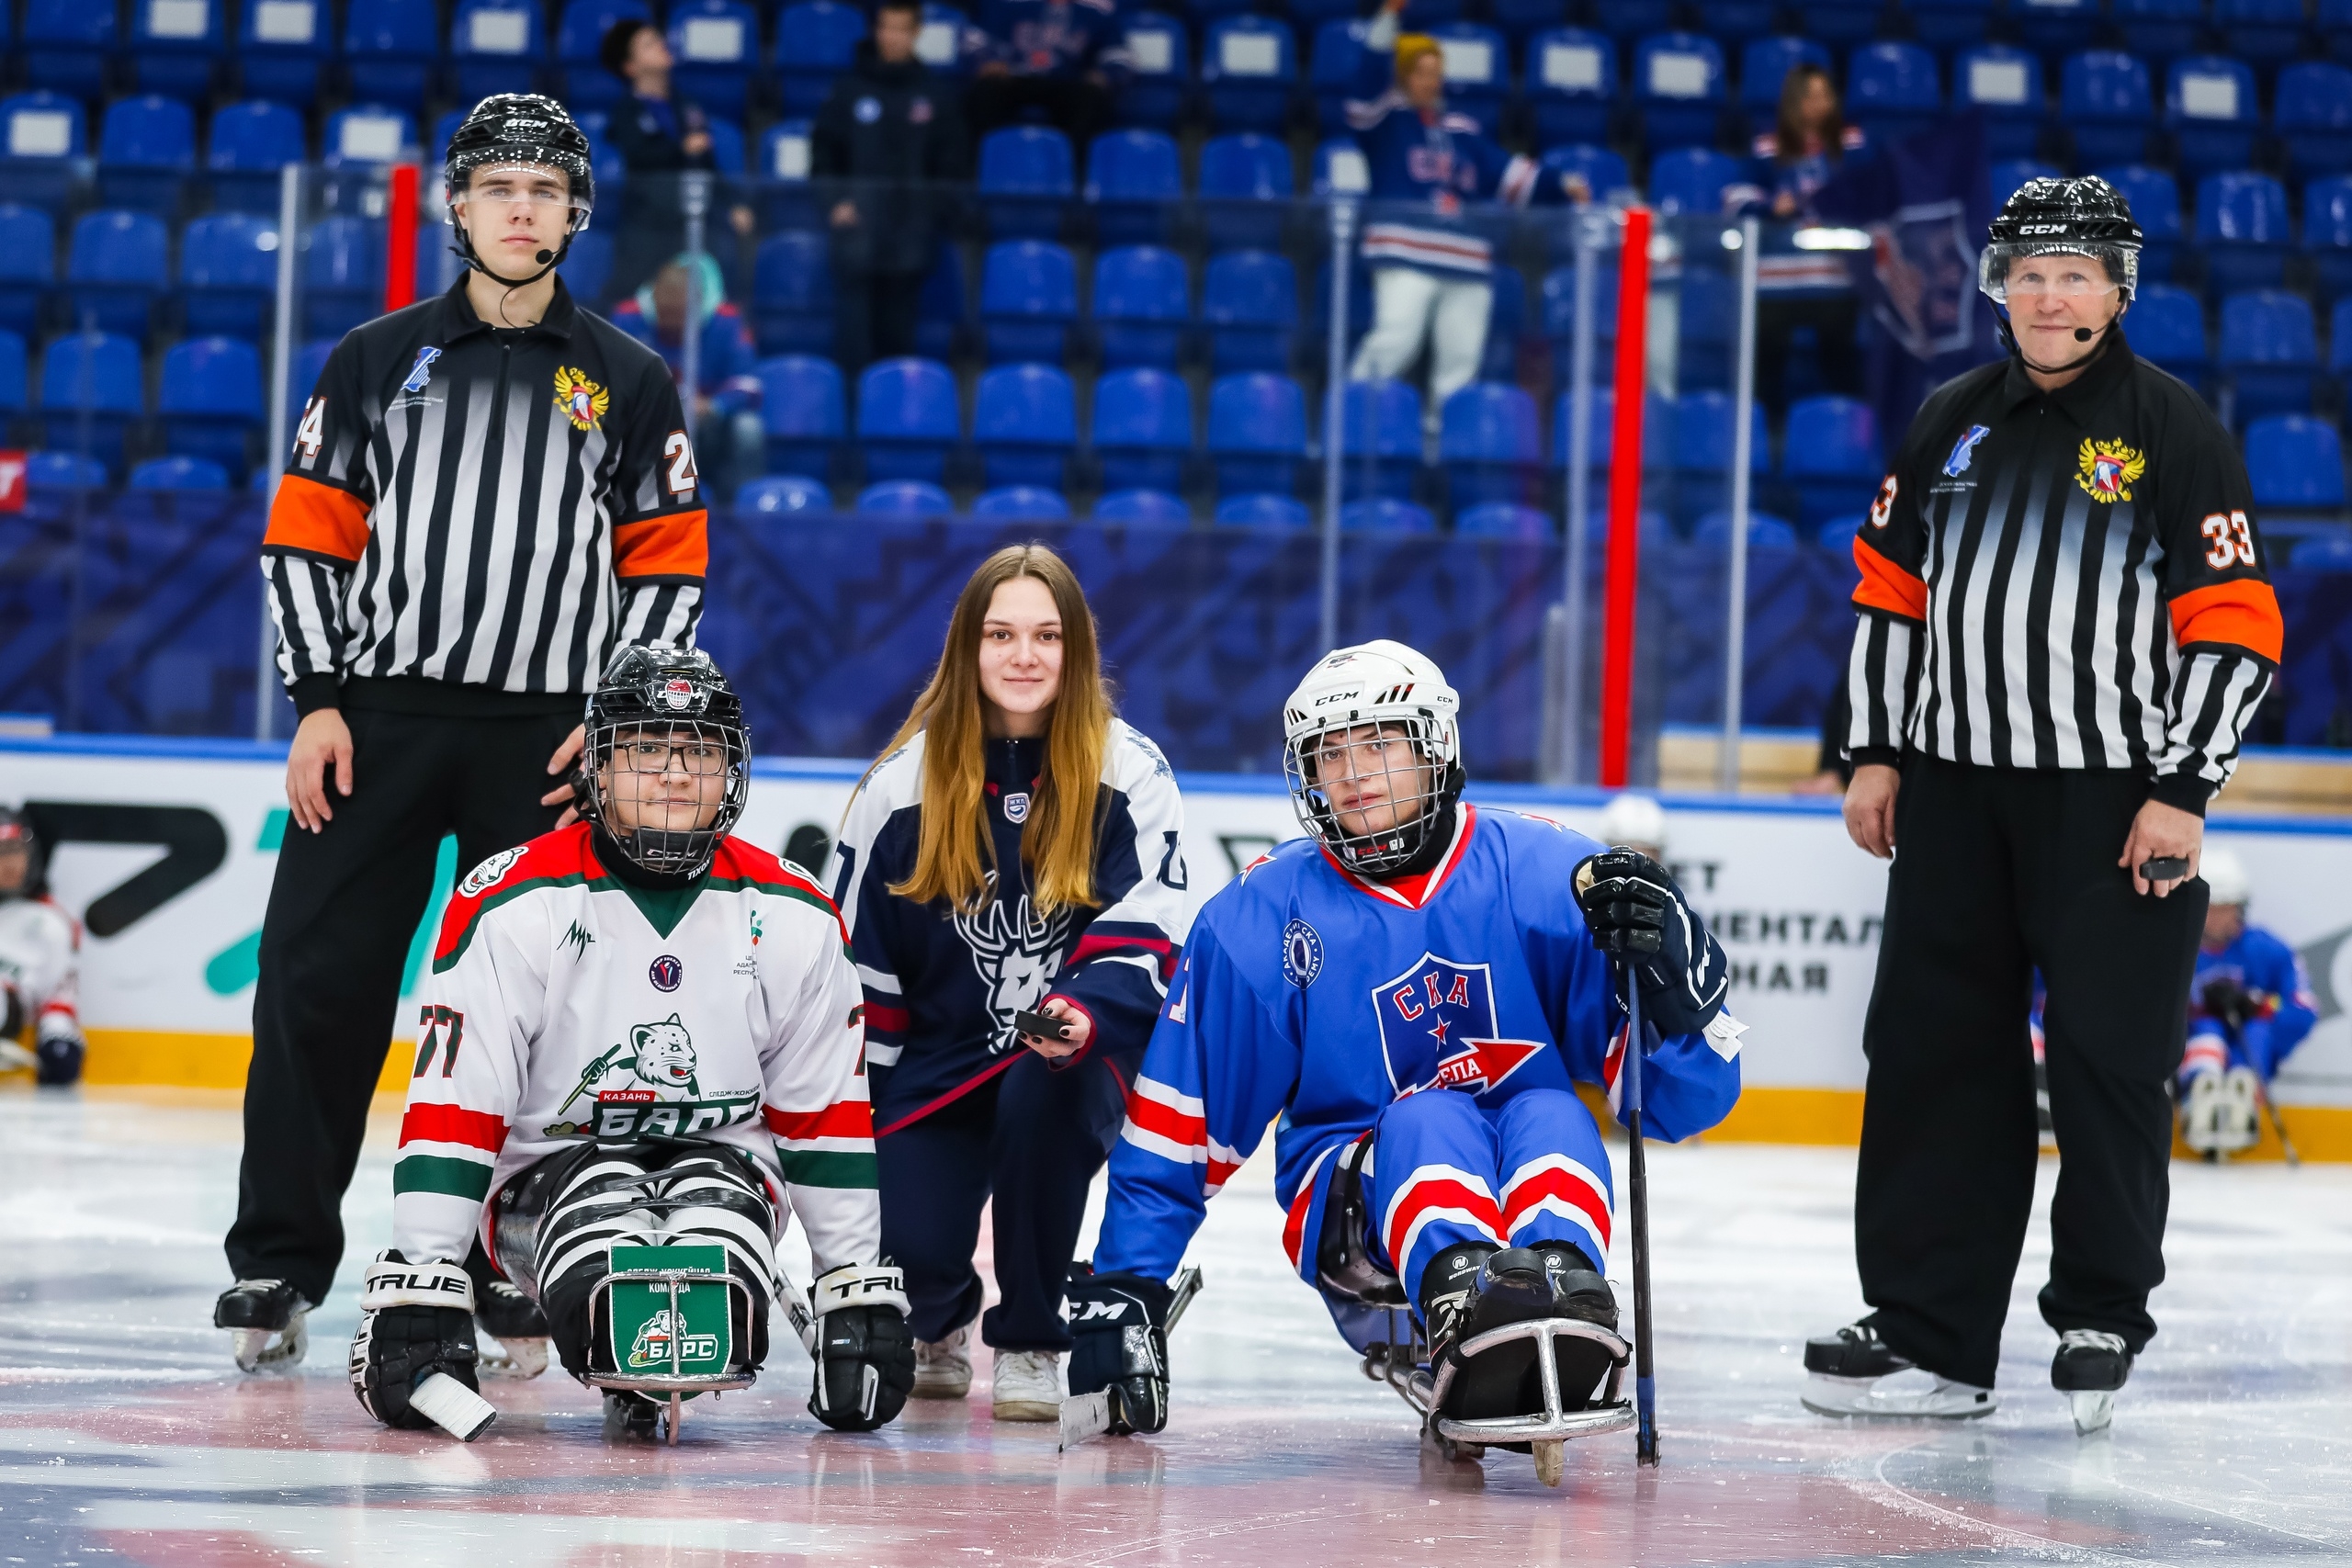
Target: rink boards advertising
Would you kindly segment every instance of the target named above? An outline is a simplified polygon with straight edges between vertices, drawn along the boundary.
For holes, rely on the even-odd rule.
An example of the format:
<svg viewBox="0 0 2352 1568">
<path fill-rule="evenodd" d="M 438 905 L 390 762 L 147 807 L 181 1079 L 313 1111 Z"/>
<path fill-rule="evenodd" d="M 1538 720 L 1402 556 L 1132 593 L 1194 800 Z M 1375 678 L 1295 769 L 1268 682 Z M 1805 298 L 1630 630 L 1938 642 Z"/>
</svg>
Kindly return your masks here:
<svg viewBox="0 0 2352 1568">
<path fill-rule="evenodd" d="M 234 1088 L 244 1078 L 261 919 L 286 817 L 282 749 L 226 742 L 85 739 L 0 740 L 0 798 L 39 803 L 43 820 L 62 824 L 51 870 L 56 897 L 85 922 L 82 1010 L 91 1036 L 88 1081 Z M 1878 953 L 1884 868 L 1849 843 L 1833 802 L 1668 796 L 1673 870 L 1723 942 L 1733 965 L 1732 1010 L 1749 1027 L 1743 1061 L 1747 1094 L 1718 1136 L 1844 1144 L 1858 1135 L 1864 1066 L 1860 1035 Z M 2308 1109 L 2294 1131 L 2306 1156 L 2352 1156 L 2352 823 L 2215 814 L 2211 831 L 2243 857 L 2256 889 L 2255 918 L 2303 953 L 2322 1021 L 2278 1080 L 2280 1104 Z M 1189 892 L 1203 900 L 1297 827 L 1280 781 L 1266 776 L 1182 774 Z M 807 824 L 832 835 L 862 766 L 852 762 L 762 760 L 739 834 L 776 852 Z M 1604 798 L 1596 792 L 1474 785 L 1472 799 L 1593 828 Z M 441 904 L 458 874 L 453 840 L 444 840 L 432 909 L 411 948 L 396 1037 L 413 1037 L 413 1001 Z"/>
</svg>

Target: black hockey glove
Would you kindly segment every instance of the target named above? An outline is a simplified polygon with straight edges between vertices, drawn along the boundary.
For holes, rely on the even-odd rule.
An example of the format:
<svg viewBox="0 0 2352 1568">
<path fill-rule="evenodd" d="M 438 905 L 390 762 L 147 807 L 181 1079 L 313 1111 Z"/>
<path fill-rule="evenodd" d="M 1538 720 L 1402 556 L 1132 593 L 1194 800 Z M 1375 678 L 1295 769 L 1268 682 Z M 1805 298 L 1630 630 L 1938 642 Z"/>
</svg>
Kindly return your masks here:
<svg viewBox="0 0 2352 1568">
<path fill-rule="evenodd" d="M 1575 869 L 1571 884 L 1595 945 L 1607 954 L 1624 959 L 1639 976 L 1645 1017 L 1663 1036 L 1702 1032 L 1720 1010 L 1728 983 L 1728 964 L 1720 948 L 1664 867 L 1646 856 L 1627 849 L 1613 849 L 1585 858 Z"/>
<path fill-rule="evenodd" d="M 2256 1010 L 2254 999 L 2239 981 L 2228 976 L 2221 976 L 2208 983 L 2203 989 L 2200 999 L 2202 1010 L 2207 1016 L 2222 1022 L 2232 1031 L 2241 1030 Z"/>
<path fill-rule="evenodd" d="M 380 1253 L 366 1272 L 360 1303 L 362 1316 L 350 1350 L 349 1375 L 358 1401 L 369 1414 L 390 1427 L 430 1430 L 435 1424 L 410 1405 L 411 1393 L 420 1381 L 437 1371 L 479 1393 L 470 1281 L 461 1265 L 450 1262 L 408 1263 L 397 1249 Z"/>
<path fill-rule="evenodd" d="M 1075 1267 L 1067 1291 L 1073 1341 L 1068 1384 L 1072 1396 L 1108 1390 L 1112 1434 L 1157 1433 L 1164 1429 L 1168 1414 L 1169 1377 L 1165 1324 L 1174 1296 L 1168 1283 L 1133 1273 L 1094 1274 Z"/>
<path fill-rule="evenodd" d="M 869 1432 L 897 1418 L 914 1382 L 914 1357 L 900 1269 L 883 1263 L 870 1266 L 842 1265 L 819 1277 L 812 1286 L 814 1385 L 808 1409 L 833 1430 Z"/>
</svg>

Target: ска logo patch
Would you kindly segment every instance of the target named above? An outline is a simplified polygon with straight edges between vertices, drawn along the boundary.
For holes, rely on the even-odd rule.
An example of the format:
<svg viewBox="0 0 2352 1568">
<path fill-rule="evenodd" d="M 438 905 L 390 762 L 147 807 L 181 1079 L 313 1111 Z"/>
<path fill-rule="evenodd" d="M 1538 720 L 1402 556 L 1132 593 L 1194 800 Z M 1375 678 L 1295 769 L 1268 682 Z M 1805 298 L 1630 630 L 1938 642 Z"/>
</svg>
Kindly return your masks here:
<svg viewBox="0 0 2352 1568">
<path fill-rule="evenodd" d="M 561 367 L 555 374 L 555 404 L 567 417 L 574 428 L 584 432 L 597 430 L 609 407 L 609 393 L 576 368 Z"/>
<path fill-rule="evenodd" d="M 2134 448 L 2116 441 L 2098 442 L 2086 438 L 2079 446 L 2077 483 L 2094 500 L 2106 503 L 2132 500 L 2132 487 L 2142 478 L 2148 459 Z"/>
</svg>

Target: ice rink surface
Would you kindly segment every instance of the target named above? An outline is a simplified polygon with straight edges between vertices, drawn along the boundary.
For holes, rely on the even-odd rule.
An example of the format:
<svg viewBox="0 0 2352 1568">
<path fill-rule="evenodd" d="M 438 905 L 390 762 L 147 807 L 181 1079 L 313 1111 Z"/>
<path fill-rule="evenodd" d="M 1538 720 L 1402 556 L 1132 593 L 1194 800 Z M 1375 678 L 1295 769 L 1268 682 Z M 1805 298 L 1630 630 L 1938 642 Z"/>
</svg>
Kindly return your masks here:
<svg viewBox="0 0 2352 1568">
<path fill-rule="evenodd" d="M 240 1125 L 232 1098 L 216 1094 L 0 1091 L 0 1561 L 12 1563 L 515 1568 L 804 1563 L 1425 1563 L 1444 1565 L 2061 1562 L 2251 1564 L 2352 1562 L 2352 1168 L 2177 1167 L 2160 1335 L 2121 1399 L 2112 1436 L 2081 1441 L 2046 1377 L 2054 1338 L 2032 1308 L 2048 1240 L 2037 1227 L 2012 1305 L 1998 1413 L 1958 1427 L 1842 1425 L 1799 1408 L 1801 1341 L 1859 1313 L 1850 1254 L 1851 1151 L 1727 1145 L 1658 1149 L 1652 1157 L 1664 1469 L 1637 1474 L 1630 1433 L 1571 1445 L 1565 1485 L 1545 1491 L 1525 1457 L 1492 1452 L 1481 1466 L 1423 1458 L 1406 1406 L 1360 1374 L 1312 1293 L 1285 1271 L 1265 1155 L 1221 1194 L 1193 1250 L 1208 1287 L 1175 1337 L 1174 1416 L 1162 1438 L 1102 1440 L 1057 1458 L 1052 1428 L 992 1423 L 986 1402 L 920 1404 L 877 1437 L 826 1435 L 803 1410 L 808 1369 L 790 1337 L 755 1390 L 693 1407 L 678 1449 L 607 1446 L 593 1395 L 554 1371 L 534 1382 L 488 1384 L 504 1416 L 478 1444 L 378 1428 L 355 1404 L 342 1371 L 358 1263 L 388 1236 L 390 1119 L 379 1115 L 346 1213 L 352 1249 L 299 1375 L 242 1378 L 208 1314 L 225 1277 L 218 1241 L 232 1212 Z"/>
</svg>

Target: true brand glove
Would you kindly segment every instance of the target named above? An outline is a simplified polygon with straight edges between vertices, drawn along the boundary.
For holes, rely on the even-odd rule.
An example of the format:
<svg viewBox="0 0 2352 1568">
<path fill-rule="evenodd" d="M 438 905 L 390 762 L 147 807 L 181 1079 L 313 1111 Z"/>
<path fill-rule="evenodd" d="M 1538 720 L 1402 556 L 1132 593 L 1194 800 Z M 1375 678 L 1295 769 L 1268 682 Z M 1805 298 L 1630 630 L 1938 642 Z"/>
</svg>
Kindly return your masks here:
<svg viewBox="0 0 2352 1568">
<path fill-rule="evenodd" d="M 371 1416 L 391 1427 L 428 1430 L 435 1424 L 410 1405 L 410 1395 L 418 1382 L 433 1372 L 445 1372 L 469 1389 L 479 1392 L 470 1280 L 460 1265 L 445 1261 L 410 1264 L 398 1250 L 386 1250 L 367 1269 L 360 1300 L 361 1320 L 350 1349 L 349 1374 L 358 1402 Z"/>
<path fill-rule="evenodd" d="M 1588 857 L 1575 867 L 1571 884 L 1595 945 L 1606 953 L 1627 959 L 1639 976 L 1645 1019 L 1664 1035 L 1699 1032 L 1719 1012 L 1728 984 L 1728 965 L 1722 951 L 1665 868 L 1648 857 L 1628 849 L 1613 849 Z"/>
<path fill-rule="evenodd" d="M 1108 1390 L 1112 1434 L 1157 1433 L 1165 1427 L 1168 1412 L 1169 1376 L 1165 1325 L 1174 1293 L 1165 1282 L 1131 1273 L 1093 1274 L 1082 1265 L 1074 1269 L 1067 1291 L 1073 1339 L 1068 1385 L 1073 1396 Z"/>
<path fill-rule="evenodd" d="M 815 1382 L 808 1409 L 833 1430 L 872 1431 L 896 1418 L 914 1384 L 914 1359 L 900 1269 L 893 1265 L 842 1265 L 820 1276 L 810 1289 L 811 1309 L 815 1315 Z"/>
</svg>

